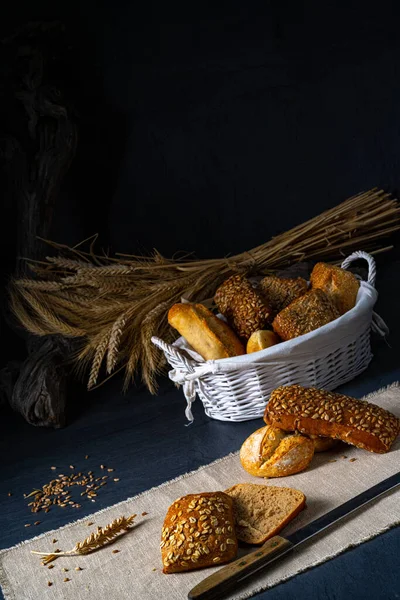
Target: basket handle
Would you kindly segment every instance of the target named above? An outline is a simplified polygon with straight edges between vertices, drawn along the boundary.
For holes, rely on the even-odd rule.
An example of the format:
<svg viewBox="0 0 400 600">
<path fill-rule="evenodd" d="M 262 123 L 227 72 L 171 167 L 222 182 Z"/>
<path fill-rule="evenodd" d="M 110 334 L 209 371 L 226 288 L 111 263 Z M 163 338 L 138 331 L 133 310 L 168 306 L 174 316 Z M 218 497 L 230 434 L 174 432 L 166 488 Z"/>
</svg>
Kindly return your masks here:
<svg viewBox="0 0 400 600">
<path fill-rule="evenodd" d="M 369 284 L 375 287 L 376 275 L 376 265 L 375 260 L 373 256 L 363 251 L 355 251 L 344 260 L 341 265 L 341 268 L 346 269 L 354 261 L 360 259 L 365 259 L 368 263 L 369 268 L 368 271 L 368 276 L 367 280 Z"/>
<path fill-rule="evenodd" d="M 174 346 L 165 342 L 161 339 L 155 336 L 151 338 L 152 343 L 163 351 L 168 353 L 172 355 L 176 360 L 182 361 L 189 372 L 194 372 L 192 361 L 186 357 L 184 353 Z"/>
</svg>

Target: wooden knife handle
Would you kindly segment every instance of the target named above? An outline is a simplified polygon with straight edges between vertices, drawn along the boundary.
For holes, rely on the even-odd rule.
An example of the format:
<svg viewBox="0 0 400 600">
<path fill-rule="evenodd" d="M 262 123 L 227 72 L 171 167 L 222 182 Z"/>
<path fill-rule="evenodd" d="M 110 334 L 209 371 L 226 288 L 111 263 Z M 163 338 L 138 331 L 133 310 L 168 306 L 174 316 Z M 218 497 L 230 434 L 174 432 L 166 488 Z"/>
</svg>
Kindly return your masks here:
<svg viewBox="0 0 400 600">
<path fill-rule="evenodd" d="M 292 546 L 291 541 L 279 536 L 274 536 L 261 547 L 255 551 L 233 562 L 222 568 L 212 575 L 206 578 L 193 588 L 188 595 L 189 600 L 211 600 L 215 598 L 219 598 L 239 581 L 273 561 L 280 555 L 287 552 Z"/>
</svg>

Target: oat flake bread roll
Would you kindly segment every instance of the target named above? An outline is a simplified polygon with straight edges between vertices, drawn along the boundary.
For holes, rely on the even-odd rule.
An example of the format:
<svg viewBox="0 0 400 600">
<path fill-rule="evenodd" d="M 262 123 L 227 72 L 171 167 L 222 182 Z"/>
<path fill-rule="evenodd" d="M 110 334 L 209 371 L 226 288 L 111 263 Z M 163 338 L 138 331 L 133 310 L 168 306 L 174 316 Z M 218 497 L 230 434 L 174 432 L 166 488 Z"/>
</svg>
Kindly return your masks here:
<svg viewBox="0 0 400 600">
<path fill-rule="evenodd" d="M 340 313 L 343 314 L 355 306 L 360 283 L 353 273 L 335 266 L 320 262 L 315 265 L 310 276 L 311 288 L 323 290 L 335 303 Z"/>
<path fill-rule="evenodd" d="M 308 285 L 306 280 L 300 277 L 295 279 L 287 278 L 282 278 L 275 276 L 265 276 L 260 283 L 260 290 L 267 304 L 270 308 L 272 313 L 272 317 L 274 317 L 292 302 L 306 293 L 308 289 Z"/>
<path fill-rule="evenodd" d="M 163 564 L 163 573 L 172 573 L 219 565 L 228 562 L 236 557 L 238 548 L 232 498 L 223 492 L 189 494 L 176 500 L 169 508 L 164 521 L 160 546 Z"/>
<path fill-rule="evenodd" d="M 336 393 L 312 388 L 307 388 L 297 385 L 279 387 L 272 392 L 264 414 L 264 421 L 268 424 L 286 431 L 298 431 L 307 435 L 313 435 L 331 437 L 375 453 L 384 453 L 389 451 L 400 430 L 400 420 L 390 412 L 374 404 Z"/>
<path fill-rule="evenodd" d="M 274 330 L 282 340 L 286 341 L 310 332 L 338 318 L 340 314 L 333 300 L 323 291 L 319 289 L 312 289 L 285 308 L 276 316 L 272 324 Z"/>
<path fill-rule="evenodd" d="M 206 360 L 220 359 L 245 354 L 245 348 L 233 331 L 225 322 L 215 316 L 211 311 L 201 304 L 179 303 L 172 306 L 168 314 L 168 322 L 173 327 L 185 338 L 195 351 L 199 354 Z"/>
<path fill-rule="evenodd" d="M 281 531 L 305 506 L 306 496 L 297 489 L 254 484 L 244 483 L 235 485 L 225 492 L 233 498 L 236 523 L 236 530 L 238 539 L 249 544 L 261 544 Z"/>
<path fill-rule="evenodd" d="M 247 341 L 254 331 L 265 329 L 267 324 L 271 311 L 265 302 L 262 297 L 246 278 L 241 275 L 234 275 L 225 281 L 217 290 L 214 299 L 216 305 L 220 313 L 225 316 L 229 324 L 237 334 L 243 341 Z"/>
<path fill-rule="evenodd" d="M 308 466 L 312 459 L 314 454 L 314 442 L 309 438 L 300 434 L 296 435 L 290 434 L 272 426 L 267 426 L 259 429 L 249 436 L 241 446 L 239 457 L 243 468 L 252 475 L 260 477 L 282 477 L 295 474 L 303 470 Z"/>
</svg>

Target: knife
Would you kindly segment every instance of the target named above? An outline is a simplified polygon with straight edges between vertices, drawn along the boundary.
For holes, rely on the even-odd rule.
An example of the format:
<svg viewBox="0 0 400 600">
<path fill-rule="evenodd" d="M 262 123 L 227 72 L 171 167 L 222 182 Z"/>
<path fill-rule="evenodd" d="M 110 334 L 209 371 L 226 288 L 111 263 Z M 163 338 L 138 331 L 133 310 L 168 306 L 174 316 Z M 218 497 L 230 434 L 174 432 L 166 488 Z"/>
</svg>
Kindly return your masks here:
<svg viewBox="0 0 400 600">
<path fill-rule="evenodd" d="M 233 587 L 264 568 L 296 547 L 324 531 L 340 520 L 346 517 L 368 503 L 380 497 L 389 491 L 400 485 L 400 471 L 398 473 L 384 480 L 318 518 L 286 538 L 277 535 L 271 538 L 260 548 L 224 567 L 212 575 L 206 578 L 193 588 L 188 595 L 189 600 L 212 600 L 223 597 Z"/>
</svg>

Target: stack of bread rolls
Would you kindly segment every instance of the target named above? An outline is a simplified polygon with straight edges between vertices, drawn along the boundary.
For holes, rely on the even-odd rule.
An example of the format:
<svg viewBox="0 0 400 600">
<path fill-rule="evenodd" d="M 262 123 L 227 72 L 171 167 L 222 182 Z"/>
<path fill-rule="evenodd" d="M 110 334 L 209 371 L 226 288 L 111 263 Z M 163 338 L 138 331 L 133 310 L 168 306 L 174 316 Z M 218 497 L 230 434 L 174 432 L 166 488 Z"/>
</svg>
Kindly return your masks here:
<svg viewBox="0 0 400 600">
<path fill-rule="evenodd" d="M 194 350 L 206 360 L 212 360 L 231 357 L 260 351 L 282 342 L 310 332 L 336 319 L 355 305 L 360 282 L 353 274 L 338 267 L 318 262 L 310 275 L 310 285 L 304 278 L 282 278 L 274 276 L 266 276 L 255 286 L 242 274 L 233 275 L 221 284 L 215 294 L 214 301 L 217 309 L 224 317 L 225 321 L 216 317 L 213 312 L 201 304 L 180 303 L 173 306 L 170 310 L 168 316 L 169 323 L 185 338 Z"/>
<path fill-rule="evenodd" d="M 307 388 L 297 385 L 281 386 L 273 391 L 264 413 L 265 426 L 257 430 L 244 441 L 240 451 L 240 458 L 243 468 L 252 475 L 260 477 L 279 477 L 291 475 L 302 471 L 311 463 L 314 453 L 330 449 L 339 441 L 347 443 L 371 452 L 380 453 L 388 452 L 400 432 L 400 420 L 393 414 L 371 403 L 336 393 L 314 388 Z"/>
</svg>

